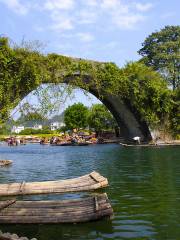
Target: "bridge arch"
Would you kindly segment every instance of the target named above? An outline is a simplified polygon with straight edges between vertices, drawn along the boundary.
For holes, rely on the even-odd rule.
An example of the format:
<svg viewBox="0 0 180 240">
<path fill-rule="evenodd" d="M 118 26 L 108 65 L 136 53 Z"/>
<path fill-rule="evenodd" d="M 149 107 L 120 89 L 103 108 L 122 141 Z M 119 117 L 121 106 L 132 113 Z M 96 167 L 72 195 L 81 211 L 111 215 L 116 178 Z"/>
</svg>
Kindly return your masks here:
<svg viewBox="0 0 180 240">
<path fill-rule="evenodd" d="M 32 91 L 42 84 L 55 83 L 53 84 L 65 83 L 73 85 L 86 90 L 98 98 L 110 111 L 116 120 L 120 128 L 122 137 L 126 138 L 131 138 L 137 136 L 141 137 L 142 141 L 147 141 L 151 140 L 151 134 L 147 123 L 142 115 L 135 106 L 131 98 L 131 94 L 133 87 L 131 87 L 131 81 L 125 81 L 125 76 L 122 72 L 122 70 L 112 63 L 108 63 L 98 62 L 74 58 L 62 56 L 57 54 L 52 54 L 44 55 L 36 51 L 29 50 L 25 48 L 11 48 L 8 44 L 8 40 L 3 37 L 0 41 L 1 52 L 6 60 L 2 64 L 5 70 L 0 77 L 0 120 L 7 119 L 8 111 L 14 107 L 25 97 Z M 129 97 L 124 96 L 128 91 Z"/>
<path fill-rule="evenodd" d="M 103 103 L 111 113 L 115 119 L 120 129 L 120 136 L 126 140 L 132 140 L 133 137 L 138 136 L 141 138 L 141 141 L 148 142 L 152 140 L 151 134 L 147 123 L 142 118 L 139 112 L 133 106 L 130 101 L 122 99 L 121 95 L 108 94 L 101 89 L 101 94 L 95 84 L 90 85 L 86 88 L 86 84 L 93 82 L 93 77 L 88 74 L 83 75 L 76 72 L 77 73 L 72 73 L 65 76 L 61 75 L 61 79 L 59 83 L 69 84 L 87 91 L 93 95 Z M 32 91 L 36 89 L 34 87 L 25 91 L 21 96 L 21 100 L 28 95 Z M 51 80 L 42 82 L 42 84 L 50 84 L 55 82 Z M 82 81 L 73 81 L 78 78 Z M 55 81 L 56 85 L 58 83 Z M 83 82 L 85 85 L 82 85 Z"/>
<path fill-rule="evenodd" d="M 111 113 L 115 119 L 120 129 L 120 136 L 125 139 L 127 140 L 131 139 L 136 136 L 140 136 L 143 142 L 144 141 L 149 141 L 153 138 L 151 138 L 151 134 L 148 126 L 146 122 L 141 120 L 141 116 L 140 115 L 137 111 L 131 104 L 130 102 L 122 100 L 121 96 L 109 94 L 99 95 L 98 91 L 95 87 L 91 87 L 87 89 L 89 90 L 82 88 L 84 87 L 79 87 L 82 89 L 87 91 L 94 96 L 104 104 Z M 80 86 L 73 83 L 75 82 L 72 83 L 74 77 L 73 73 L 72 76 L 65 77 L 61 83 L 60 84 L 64 83 L 67 84 L 73 85 L 73 87 L 78 87 Z M 25 98 L 31 91 L 29 91 L 22 95 L 21 99 Z M 85 78 L 82 78 L 84 82 L 87 82 L 87 76 L 83 77 Z M 49 85 L 50 84 L 54 82 L 49 81 Z M 32 91 L 34 90 L 36 89 L 32 89 Z"/>
<path fill-rule="evenodd" d="M 147 142 L 152 140 L 151 134 L 147 123 L 143 120 L 142 119 L 139 112 L 133 107 L 129 101 L 122 100 L 121 96 L 110 94 L 104 93 L 101 95 L 96 87 L 94 85 L 89 87 L 87 91 L 93 95 L 103 103 L 111 113 L 115 119 L 120 129 L 120 136 L 127 140 L 129 140 L 136 136 L 142 137 L 141 138 L 141 140 Z M 67 84 L 75 84 L 70 82 L 73 80 L 74 75 L 72 74 L 73 75 L 63 78 L 63 82 Z M 93 80 L 92 76 L 86 75 L 83 77 L 81 76 L 83 82 L 87 83 L 88 82 L 93 81 Z M 78 74 L 76 72 L 76 78 Z"/>
</svg>

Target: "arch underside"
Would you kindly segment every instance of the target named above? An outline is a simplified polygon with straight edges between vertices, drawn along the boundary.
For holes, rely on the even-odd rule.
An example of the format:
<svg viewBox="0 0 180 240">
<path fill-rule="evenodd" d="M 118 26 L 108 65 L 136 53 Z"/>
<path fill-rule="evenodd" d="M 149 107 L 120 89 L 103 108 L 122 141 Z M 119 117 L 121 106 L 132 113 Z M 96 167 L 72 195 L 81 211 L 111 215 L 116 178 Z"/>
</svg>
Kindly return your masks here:
<svg viewBox="0 0 180 240">
<path fill-rule="evenodd" d="M 88 90 L 88 91 L 100 100 L 108 109 L 112 114 L 116 120 L 118 125 L 120 128 L 120 136 L 124 138 L 126 140 L 132 140 L 133 137 L 138 136 L 141 138 L 141 141 L 148 142 L 152 140 L 151 134 L 148 126 L 146 122 L 142 120 L 140 115 L 135 108 L 133 108 L 132 104 L 126 100 L 126 102 L 122 100 L 121 96 L 109 95 L 105 94 L 102 90 L 101 93 L 102 97 L 100 97 L 98 91 L 95 86 L 91 86 Z M 88 83 L 94 80 L 89 76 L 87 75 L 83 77 L 83 81 L 84 83 Z M 64 79 L 64 83 L 71 84 L 71 79 L 72 81 L 73 76 L 69 76 Z M 76 77 L 79 74 L 75 74 Z"/>
<path fill-rule="evenodd" d="M 151 134 L 147 125 L 147 123 L 141 120 L 139 115 L 136 111 L 130 104 L 131 103 L 125 102 L 123 101 L 120 96 L 116 96 L 108 95 L 104 96 L 101 100 L 98 96 L 94 91 L 90 91 L 90 93 L 91 93 L 97 97 L 108 109 L 112 114 L 116 120 L 118 125 L 120 128 L 120 136 L 124 138 L 126 140 L 132 140 L 133 137 L 138 136 L 140 137 L 142 141 L 147 142 L 151 141 L 152 139 Z"/>
</svg>

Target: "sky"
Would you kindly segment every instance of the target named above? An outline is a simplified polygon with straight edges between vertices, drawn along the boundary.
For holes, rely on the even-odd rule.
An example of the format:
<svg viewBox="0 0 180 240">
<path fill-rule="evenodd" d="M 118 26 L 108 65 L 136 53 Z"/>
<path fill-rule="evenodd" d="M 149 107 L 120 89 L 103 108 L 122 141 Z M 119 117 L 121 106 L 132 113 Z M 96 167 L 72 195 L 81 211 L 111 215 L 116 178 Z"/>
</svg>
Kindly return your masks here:
<svg viewBox="0 0 180 240">
<path fill-rule="evenodd" d="M 42 51 L 45 53 L 53 52 L 64 55 L 107 62 L 109 61 L 114 62 L 121 67 L 129 61 L 136 60 L 140 58 L 137 52 L 141 47 L 142 43 L 148 35 L 163 28 L 167 25 L 180 25 L 180 16 L 179 12 L 180 6 L 180 0 L 89 0 L 0 0 L 0 34 L 7 36 L 14 42 L 19 43 L 23 40 L 38 40 L 43 43 L 44 47 Z M 78 90 L 77 101 L 81 100 L 83 95 Z M 90 104 L 89 100 L 83 100 L 86 104 Z"/>
</svg>

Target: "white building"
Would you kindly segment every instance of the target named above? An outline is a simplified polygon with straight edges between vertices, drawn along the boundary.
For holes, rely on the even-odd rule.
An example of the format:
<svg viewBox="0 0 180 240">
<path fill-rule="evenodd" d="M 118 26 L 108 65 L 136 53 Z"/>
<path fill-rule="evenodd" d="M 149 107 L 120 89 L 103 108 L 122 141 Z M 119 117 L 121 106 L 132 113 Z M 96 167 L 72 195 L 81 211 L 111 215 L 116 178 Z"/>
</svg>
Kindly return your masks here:
<svg viewBox="0 0 180 240">
<path fill-rule="evenodd" d="M 42 130 L 42 125 L 41 124 L 37 124 L 32 127 L 34 130 Z"/>
<path fill-rule="evenodd" d="M 52 122 L 50 125 L 51 130 L 53 131 L 58 129 L 66 125 L 62 122 Z"/>
<path fill-rule="evenodd" d="M 11 130 L 12 133 L 17 133 L 18 134 L 23 130 L 25 129 L 24 126 L 13 126 Z"/>
</svg>

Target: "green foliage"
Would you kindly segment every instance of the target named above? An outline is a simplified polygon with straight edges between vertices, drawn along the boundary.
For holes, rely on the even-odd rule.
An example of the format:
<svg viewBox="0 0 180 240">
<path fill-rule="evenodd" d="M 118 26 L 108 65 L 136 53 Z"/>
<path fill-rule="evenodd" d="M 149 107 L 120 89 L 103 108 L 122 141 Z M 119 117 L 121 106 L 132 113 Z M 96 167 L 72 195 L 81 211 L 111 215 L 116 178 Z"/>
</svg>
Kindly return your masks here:
<svg viewBox="0 0 180 240">
<path fill-rule="evenodd" d="M 63 126 L 59 129 L 57 129 L 58 134 L 59 133 L 63 133 L 61 132 L 65 133 L 67 130 L 68 132 L 68 130 L 67 126 Z"/>
<path fill-rule="evenodd" d="M 151 35 L 146 38 L 143 44 L 142 43 L 143 47 L 139 50 L 139 54 L 143 56 L 143 57 L 142 61 L 149 66 L 151 66 L 156 70 L 157 70 L 163 74 L 163 75 L 167 80 L 173 87 L 173 89 L 177 88 L 180 84 L 180 26 L 166 26 L 166 27 L 161 30 L 162 31 L 152 33 Z"/>
<path fill-rule="evenodd" d="M 89 127 L 94 129 L 97 132 L 101 132 L 99 131 L 113 129 L 115 127 L 116 123 L 112 115 L 107 109 L 104 105 L 100 104 L 95 104 L 90 108 L 89 113 L 88 119 Z"/>
<path fill-rule="evenodd" d="M 138 62 L 132 63 L 128 63 L 124 68 L 120 68 L 113 63 L 100 63 L 92 61 L 87 61 L 80 59 L 76 59 L 55 54 L 44 55 L 35 50 L 22 47 L 20 48 L 10 46 L 7 38 L 0 38 L 0 121 L 5 121 L 8 117 L 10 112 L 27 94 L 35 89 L 42 84 L 53 83 L 55 87 L 60 83 L 68 83 L 73 86 L 79 87 L 88 91 L 92 92 L 100 99 L 107 95 L 117 96 L 134 108 L 144 121 L 145 120 L 151 126 L 162 124 L 165 120 L 169 122 L 169 126 L 175 130 L 178 124 L 177 119 L 174 113 L 178 111 L 178 97 L 174 95 L 158 72 L 155 72 L 152 68 L 157 69 L 161 72 L 166 72 L 166 76 L 172 79 L 171 72 L 174 71 L 177 80 L 179 78 L 179 64 L 177 50 L 179 46 L 177 42 L 179 38 L 179 31 L 177 27 L 172 28 L 166 27 L 162 32 L 157 33 L 144 42 L 144 49 L 139 52 L 145 56 L 143 59 L 145 63 L 152 66 L 153 68 L 146 66 L 142 63 Z M 69 129 L 87 127 L 87 110 L 81 105 L 77 104 L 75 108 L 67 111 L 68 112 L 65 122 Z M 52 107 L 53 102 L 49 105 L 46 97 L 47 93 L 46 90 L 42 97 L 42 102 L 45 102 L 44 115 Z M 162 49 L 171 49 L 172 54 L 168 53 Z M 170 43 L 175 45 L 173 47 L 169 45 L 169 40 L 165 41 L 164 39 L 171 39 Z M 155 56 L 157 66 L 152 65 Z M 148 59 L 148 54 L 151 54 L 151 63 Z M 174 39 L 171 40 L 173 30 L 174 29 Z M 172 61 L 175 61 L 174 68 L 172 66 Z M 158 40 L 159 48 L 155 45 Z M 167 56 L 169 61 L 164 61 Z M 146 57 L 146 45 L 148 50 Z M 178 80 L 175 87 L 178 85 Z M 152 45 L 154 50 L 151 49 Z"/>
<path fill-rule="evenodd" d="M 38 52 L 30 51 L 26 49 L 20 48 L 14 49 L 9 46 L 7 38 L 0 38 L 0 111 L 0 120 L 7 119 L 9 114 L 9 110 L 16 106 L 19 101 L 24 97 L 31 91 L 36 88 L 41 82 L 45 80 L 46 72 L 45 64 L 42 64 L 44 57 L 40 54 Z"/>
<path fill-rule="evenodd" d="M 70 106 L 65 110 L 64 115 L 64 121 L 67 128 L 68 129 L 70 130 L 75 129 L 84 128 L 88 125 L 87 121 L 88 113 L 88 108 L 86 107 L 81 103 L 76 103 L 78 104 L 72 104 L 74 105 Z"/>
<path fill-rule="evenodd" d="M 53 132 L 48 128 L 50 127 L 45 127 L 47 126 L 43 127 L 42 129 L 36 129 L 38 130 L 31 128 L 27 128 L 23 130 L 18 134 L 22 135 L 29 135 L 44 134 L 50 134 Z"/>
<path fill-rule="evenodd" d="M 154 126 L 161 123 L 167 114 L 171 113 L 172 106 L 171 95 L 171 91 L 167 87 L 167 85 L 159 74 L 143 64 L 138 62 L 133 63 L 129 63 L 124 67 L 123 71 L 126 76 L 128 80 L 129 87 L 128 88 L 128 92 L 126 96 L 127 100 L 133 103 L 133 105 L 138 111 L 141 115 L 142 119 L 146 120 L 150 126 Z"/>
<path fill-rule="evenodd" d="M 170 113 L 170 128 L 172 131 L 174 136 L 178 136 L 179 135 L 180 137 L 180 88 L 178 89 L 177 90 L 173 92 L 172 97 L 173 101 L 172 102 L 172 111 Z"/>
<path fill-rule="evenodd" d="M 0 126 L 0 135 L 5 135 L 10 134 L 11 130 L 10 132 L 10 128 L 5 125 L 1 125 L 3 126 Z"/>
</svg>

